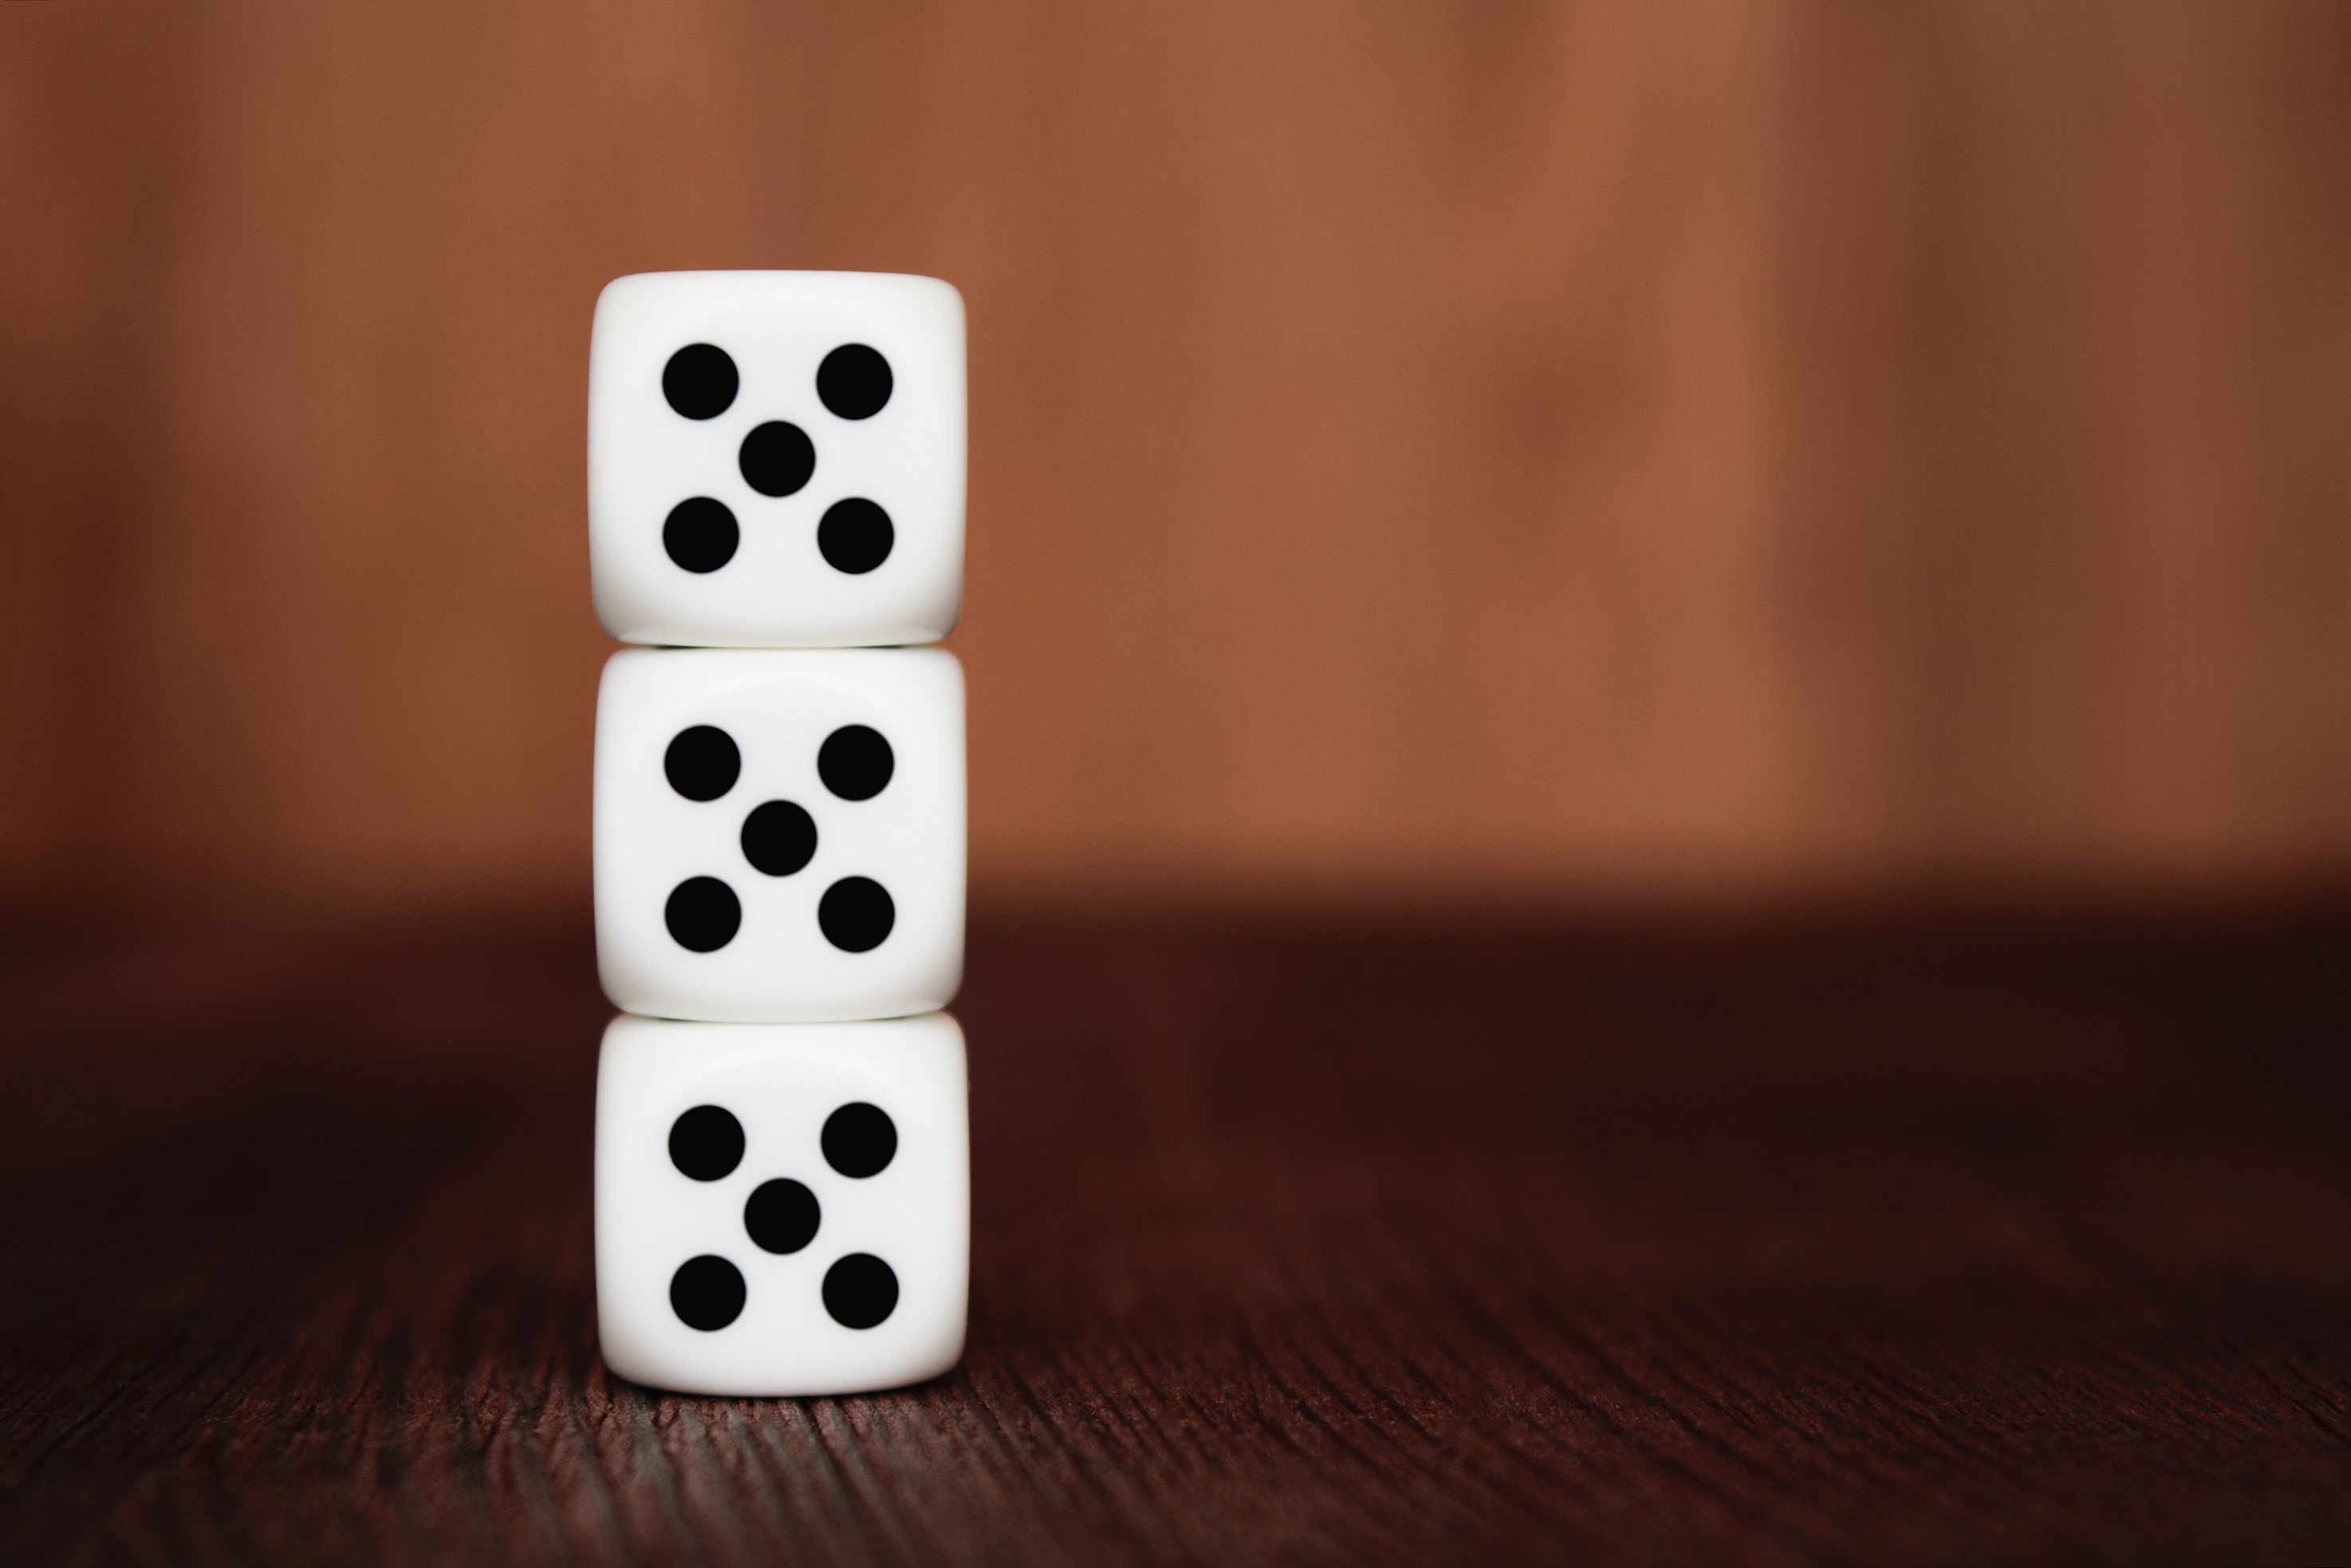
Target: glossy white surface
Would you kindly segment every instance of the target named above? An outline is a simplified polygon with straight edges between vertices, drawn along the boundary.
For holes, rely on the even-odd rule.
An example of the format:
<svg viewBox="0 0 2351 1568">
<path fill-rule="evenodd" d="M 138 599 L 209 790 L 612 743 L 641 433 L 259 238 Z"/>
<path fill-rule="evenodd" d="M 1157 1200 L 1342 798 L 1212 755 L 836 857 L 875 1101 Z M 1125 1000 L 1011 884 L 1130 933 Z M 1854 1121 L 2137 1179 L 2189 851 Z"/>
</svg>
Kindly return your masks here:
<svg viewBox="0 0 2351 1568">
<path fill-rule="evenodd" d="M 756 1023 L 892 1018 L 930 1011 L 949 1002 L 960 983 L 965 925 L 966 815 L 964 685 L 959 664 L 942 649 L 626 650 L 607 662 L 598 698 L 593 815 L 595 906 L 600 973 L 607 996 L 624 1011 L 665 1018 Z M 829 737 L 852 727 L 872 730 L 887 742 L 893 761 L 887 785 L 868 800 L 841 799 L 820 777 L 818 758 Z M 665 759 L 680 734 L 705 727 L 723 732 L 739 752 L 739 776 L 716 799 L 690 800 L 672 783 Z M 756 868 L 742 837 L 753 812 L 771 801 L 802 808 L 816 829 L 813 858 L 786 875 Z M 867 951 L 846 951 L 826 936 L 820 915 L 831 890 L 853 878 L 881 884 L 894 911 L 887 936 Z M 722 946 L 697 952 L 682 944 L 669 922 L 670 903 L 685 882 L 721 883 L 739 903 L 739 927 Z"/>
<path fill-rule="evenodd" d="M 588 479 L 590 569 L 598 619 L 622 642 L 692 646 L 874 646 L 934 642 L 952 629 L 959 611 L 963 568 L 966 453 L 965 326 L 961 297 L 941 279 L 893 274 L 742 271 L 633 274 L 609 284 L 596 306 L 590 353 Z M 886 405 L 862 419 L 838 416 L 819 395 L 816 372 L 829 352 L 851 343 L 870 346 L 888 362 L 893 381 Z M 739 388 L 723 412 L 700 419 L 681 415 L 664 394 L 664 371 L 674 354 L 694 343 L 723 349 L 739 373 Z M 888 513 L 895 540 L 880 565 L 854 573 L 830 565 L 817 540 L 827 510 L 848 498 L 868 499 Z M 664 527 L 674 507 L 696 497 L 721 502 L 736 519 L 740 543 L 724 565 L 700 571 L 684 569 L 664 547 Z M 796 425 L 814 447 L 813 473 L 789 495 L 763 495 L 747 481 L 738 459 L 747 435 L 769 421 Z"/>
<path fill-rule="evenodd" d="M 623 1378 L 680 1392 L 742 1396 L 817 1396 L 897 1386 L 938 1375 L 956 1364 L 964 1342 L 968 1267 L 968 1157 L 965 1053 L 959 1027 L 944 1013 L 887 1021 L 815 1025 L 692 1024 L 620 1017 L 607 1029 L 600 1061 L 596 1114 L 595 1245 L 600 1333 L 606 1363 Z M 821 1144 L 827 1119 L 849 1104 L 878 1107 L 894 1130 L 895 1151 L 878 1173 L 852 1177 L 832 1167 Z M 867 1328 L 844 1327 L 825 1304 L 827 1274 L 851 1257 L 882 1260 L 896 1281 L 897 1299 L 885 1319 Z M 714 1180 L 690 1177 L 671 1155 L 671 1136 L 681 1116 L 708 1105 L 725 1111 L 741 1131 L 740 1161 Z M 688 1326 L 672 1302 L 677 1271 L 695 1259 L 721 1260 L 742 1279 L 740 1313 L 715 1330 Z M 820 1210 L 812 1236 L 793 1251 L 774 1253 L 754 1240 L 746 1207 L 765 1183 L 800 1183 Z"/>
</svg>

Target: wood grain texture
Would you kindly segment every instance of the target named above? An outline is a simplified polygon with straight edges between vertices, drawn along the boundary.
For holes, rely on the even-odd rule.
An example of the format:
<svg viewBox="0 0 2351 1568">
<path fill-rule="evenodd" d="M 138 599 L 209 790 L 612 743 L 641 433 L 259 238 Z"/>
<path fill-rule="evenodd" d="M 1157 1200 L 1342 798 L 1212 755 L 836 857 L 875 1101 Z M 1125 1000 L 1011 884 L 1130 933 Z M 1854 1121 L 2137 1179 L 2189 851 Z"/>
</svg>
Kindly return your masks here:
<svg viewBox="0 0 2351 1568">
<path fill-rule="evenodd" d="M 2351 420 L 2351 21 L 2320 0 L 1887 6 L 1810 0 L 1406 5 L 933 0 L 839 5 L 80 0 L 0 8 L 0 883 L 294 889 L 354 899 L 544 893 L 584 883 L 592 629 L 583 567 L 581 406 L 589 307 L 611 276 L 667 267 L 869 267 L 949 276 L 972 304 L 973 529 L 964 655 L 973 674 L 973 850 L 983 883 L 1264 889 L 1709 887 L 1961 873 L 2264 877 L 2351 862 L 2351 482 L 2338 434 Z"/>
<path fill-rule="evenodd" d="M 11 942 L 0 1168 L 0 1558 L 15 1564 L 183 1563 L 2210 1563 L 2343 1561 L 2351 1539 L 2351 1156 L 2345 1153 L 2347 921 L 2341 912 L 2129 922 L 1913 915 L 1723 926 L 1281 925 L 1252 920 L 983 921 L 962 1012 L 973 1043 L 976 1208 L 973 1336 L 955 1375 L 902 1394 L 794 1402 L 661 1397 L 611 1380 L 593 1352 L 588 1169 L 592 1054 L 601 1020 L 582 928 L 307 931 L 244 922 Z"/>
</svg>

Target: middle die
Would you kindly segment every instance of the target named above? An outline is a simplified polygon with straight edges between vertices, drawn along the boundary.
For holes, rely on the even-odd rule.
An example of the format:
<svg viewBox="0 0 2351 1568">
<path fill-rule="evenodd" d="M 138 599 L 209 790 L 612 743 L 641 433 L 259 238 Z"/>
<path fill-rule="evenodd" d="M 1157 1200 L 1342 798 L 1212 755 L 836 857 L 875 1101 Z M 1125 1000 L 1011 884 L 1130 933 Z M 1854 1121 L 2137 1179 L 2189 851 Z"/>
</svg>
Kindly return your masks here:
<svg viewBox="0 0 2351 1568">
<path fill-rule="evenodd" d="M 901 1017 L 936 1009 L 953 998 L 961 978 L 966 865 L 965 732 L 963 674 L 953 655 L 938 649 L 780 650 L 625 650 L 608 660 L 599 692 L 593 811 L 595 909 L 601 982 L 614 1006 L 637 1015 L 711 1021 L 807 1022 Z"/>
</svg>

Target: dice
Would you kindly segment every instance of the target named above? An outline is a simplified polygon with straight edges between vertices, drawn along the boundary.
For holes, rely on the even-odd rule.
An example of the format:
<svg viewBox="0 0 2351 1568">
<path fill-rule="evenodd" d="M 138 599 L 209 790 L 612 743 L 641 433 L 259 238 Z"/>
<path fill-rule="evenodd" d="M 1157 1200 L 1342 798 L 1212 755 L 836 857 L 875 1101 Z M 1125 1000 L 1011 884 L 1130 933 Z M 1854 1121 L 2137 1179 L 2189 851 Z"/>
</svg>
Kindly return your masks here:
<svg viewBox="0 0 2351 1568">
<path fill-rule="evenodd" d="M 596 613 L 607 631 L 624 643 L 724 647 L 844 647 L 924 643 L 946 635 L 960 611 L 965 489 L 964 310 L 957 291 L 939 279 L 884 274 L 744 271 L 641 274 L 615 279 L 600 296 L 591 332 L 589 385 L 589 511 L 590 567 Z"/>
<path fill-rule="evenodd" d="M 965 890 L 964 687 L 957 661 L 941 649 L 624 650 L 607 662 L 598 700 L 593 817 L 594 895 L 600 973 L 607 996 L 624 1011 L 667 1019 L 749 1022 L 824 1021 L 904 1017 L 944 1007 L 960 985 Z"/>
<path fill-rule="evenodd" d="M 606 1030 L 596 1095 L 596 1270 L 602 1350 L 616 1375 L 676 1391 L 735 1396 L 841 1394 L 908 1384 L 946 1371 L 962 1352 L 968 1259 L 967 1113 L 962 1034 L 942 1011 L 960 984 L 965 898 L 964 684 L 953 655 L 920 646 L 950 632 L 961 607 L 965 476 L 964 317 L 959 295 L 938 279 L 873 274 L 695 271 L 622 277 L 600 297 L 591 334 L 589 400 L 589 556 L 598 619 L 630 648 L 608 660 L 598 697 L 593 814 L 595 914 L 601 980 L 623 1015 Z"/>
<path fill-rule="evenodd" d="M 969 1256 L 965 1052 L 958 1026 L 943 1013 L 880 1022 L 789 1025 L 698 1024 L 620 1017 L 606 1030 L 599 1065 L 595 1158 L 595 1252 L 600 1335 L 606 1364 L 627 1379 L 680 1392 L 742 1396 L 841 1394 L 907 1385 L 946 1371 L 961 1354 Z"/>
</svg>

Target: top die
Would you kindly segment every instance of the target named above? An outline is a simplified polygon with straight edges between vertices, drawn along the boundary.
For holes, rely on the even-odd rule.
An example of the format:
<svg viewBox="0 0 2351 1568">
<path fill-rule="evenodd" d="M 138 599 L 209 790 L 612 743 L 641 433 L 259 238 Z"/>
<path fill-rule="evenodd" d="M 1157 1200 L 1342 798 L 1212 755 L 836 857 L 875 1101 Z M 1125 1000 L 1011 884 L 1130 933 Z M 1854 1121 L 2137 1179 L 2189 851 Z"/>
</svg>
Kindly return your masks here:
<svg viewBox="0 0 2351 1568">
<path fill-rule="evenodd" d="M 965 327 L 961 297 L 941 279 L 893 274 L 759 271 L 640 273 L 609 283 L 596 305 L 590 355 L 588 487 L 591 575 L 597 616 L 620 641 L 686 647 L 854 647 L 933 643 L 957 620 L 962 585 L 966 455 Z"/>
</svg>

